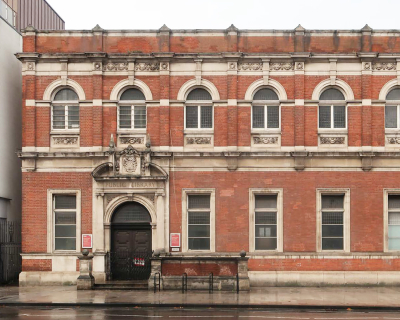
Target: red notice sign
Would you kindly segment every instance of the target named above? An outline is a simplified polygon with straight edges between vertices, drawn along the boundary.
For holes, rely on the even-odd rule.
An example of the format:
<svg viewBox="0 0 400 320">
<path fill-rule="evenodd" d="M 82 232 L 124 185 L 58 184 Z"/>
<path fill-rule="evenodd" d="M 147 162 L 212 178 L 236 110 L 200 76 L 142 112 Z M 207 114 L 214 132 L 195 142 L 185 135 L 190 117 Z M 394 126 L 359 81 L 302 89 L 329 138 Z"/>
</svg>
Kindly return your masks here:
<svg viewBox="0 0 400 320">
<path fill-rule="evenodd" d="M 86 248 L 87 249 L 92 248 L 92 234 L 82 234 L 82 248 Z"/>
<path fill-rule="evenodd" d="M 171 233 L 170 236 L 170 247 L 174 248 L 178 247 L 179 249 L 180 245 L 180 233 Z"/>
</svg>

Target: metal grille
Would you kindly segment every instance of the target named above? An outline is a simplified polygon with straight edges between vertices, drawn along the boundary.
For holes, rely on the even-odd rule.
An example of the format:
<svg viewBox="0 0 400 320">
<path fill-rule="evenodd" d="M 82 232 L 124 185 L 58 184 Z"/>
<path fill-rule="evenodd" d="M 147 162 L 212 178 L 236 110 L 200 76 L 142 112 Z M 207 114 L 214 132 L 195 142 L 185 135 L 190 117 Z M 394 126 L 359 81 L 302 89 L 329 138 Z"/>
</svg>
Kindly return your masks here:
<svg viewBox="0 0 400 320">
<path fill-rule="evenodd" d="M 346 126 L 346 110 L 345 106 L 334 106 L 334 128 L 345 128 Z"/>
<path fill-rule="evenodd" d="M 264 128 L 265 115 L 264 114 L 264 106 L 253 106 L 253 128 Z"/>
<path fill-rule="evenodd" d="M 195 212 L 191 211 L 189 212 L 188 223 L 191 224 L 210 224 L 210 216 L 209 212 Z"/>
<path fill-rule="evenodd" d="M 389 223 L 389 225 L 400 225 L 400 212 L 390 212 L 389 215 L 388 219 Z"/>
<path fill-rule="evenodd" d="M 145 100 L 145 96 L 144 95 L 140 90 L 133 88 L 132 88 L 123 92 L 120 98 L 120 100 Z"/>
<path fill-rule="evenodd" d="M 277 195 L 255 195 L 255 207 L 256 209 L 265 208 L 272 208 L 276 209 L 277 207 Z"/>
<path fill-rule="evenodd" d="M 322 215 L 322 224 L 343 224 L 343 213 L 341 212 L 323 212 Z"/>
<path fill-rule="evenodd" d="M 151 222 L 151 218 L 146 208 L 142 205 L 136 202 L 129 202 L 119 206 L 113 215 L 112 220 L 113 223 L 132 223 L 147 222 Z"/>
<path fill-rule="evenodd" d="M 267 109 L 267 127 L 270 128 L 279 128 L 279 106 L 268 106 Z"/>
<path fill-rule="evenodd" d="M 396 106 L 386 106 L 385 109 L 385 127 L 388 128 L 397 128 L 397 111 L 398 107 Z"/>
<path fill-rule="evenodd" d="M 210 195 L 188 195 L 188 248 L 191 250 L 210 250 Z"/>
<path fill-rule="evenodd" d="M 189 93 L 187 97 L 187 100 L 205 101 L 212 100 L 212 98 L 210 94 L 207 90 L 199 88 L 196 88 Z"/>
<path fill-rule="evenodd" d="M 55 227 L 54 225 L 55 249 L 58 250 L 76 250 L 76 195 L 54 195 L 54 215 Z"/>
<path fill-rule="evenodd" d="M 144 106 L 135 106 L 134 109 L 134 125 L 135 129 L 144 128 L 146 128 L 146 107 Z"/>
<path fill-rule="evenodd" d="M 4 220 L 0 220 L 0 284 L 8 283 L 14 281 L 18 281 L 18 277 L 21 270 L 22 260 L 21 255 L 21 224 L 16 222 L 11 222 Z"/>
<path fill-rule="evenodd" d="M 400 209 L 400 195 L 389 195 L 388 198 L 388 208 L 391 209 Z"/>
<path fill-rule="evenodd" d="M 331 128 L 331 107 L 329 106 L 319 106 L 319 128 Z"/>
<path fill-rule="evenodd" d="M 387 100 L 400 100 L 400 88 L 396 88 L 392 90 L 387 94 L 386 99 Z"/>
<path fill-rule="evenodd" d="M 75 101 L 79 100 L 78 96 L 73 90 L 66 88 L 65 89 L 61 89 L 61 90 L 57 92 L 54 98 L 54 101 Z"/>
<path fill-rule="evenodd" d="M 145 280 L 149 279 L 151 271 L 151 260 L 152 252 L 131 251 L 125 250 L 120 250 L 117 252 L 107 252 L 107 269 L 109 270 L 110 278 L 114 280 Z"/>
<path fill-rule="evenodd" d="M 336 209 L 343 209 L 344 197 L 344 195 L 323 195 L 322 198 L 322 209 L 331 209 L 335 208 Z"/>
<path fill-rule="evenodd" d="M 210 207 L 210 195 L 189 195 L 188 198 L 188 208 L 191 209 L 209 209 Z"/>
<path fill-rule="evenodd" d="M 258 90 L 255 94 L 252 100 L 279 100 L 279 99 L 276 93 L 272 90 L 267 88 L 265 88 Z"/>
<path fill-rule="evenodd" d="M 344 96 L 338 89 L 330 88 L 326 90 L 320 95 L 320 100 L 331 100 L 329 101 L 338 100 L 345 100 Z"/>
<path fill-rule="evenodd" d="M 201 128 L 212 128 L 212 106 L 201 106 Z"/>
<path fill-rule="evenodd" d="M 186 106 L 186 128 L 197 128 L 198 126 L 198 106 Z"/>
<path fill-rule="evenodd" d="M 400 195 L 389 195 L 388 198 L 388 246 L 389 250 L 400 250 Z"/>
<path fill-rule="evenodd" d="M 343 207 L 344 203 L 344 195 L 322 195 L 321 204 L 322 202 L 322 250 L 343 250 L 344 246 L 344 241 L 343 234 L 344 230 L 343 221 L 344 211 Z M 335 212 L 331 212 L 332 209 Z"/>
<path fill-rule="evenodd" d="M 130 129 L 131 127 L 132 115 L 132 111 L 131 106 L 120 106 L 119 121 L 119 125 L 121 129 Z"/>
<path fill-rule="evenodd" d="M 256 225 L 259 224 L 276 224 L 277 222 L 276 212 L 256 212 L 255 217 L 255 221 Z"/>
</svg>

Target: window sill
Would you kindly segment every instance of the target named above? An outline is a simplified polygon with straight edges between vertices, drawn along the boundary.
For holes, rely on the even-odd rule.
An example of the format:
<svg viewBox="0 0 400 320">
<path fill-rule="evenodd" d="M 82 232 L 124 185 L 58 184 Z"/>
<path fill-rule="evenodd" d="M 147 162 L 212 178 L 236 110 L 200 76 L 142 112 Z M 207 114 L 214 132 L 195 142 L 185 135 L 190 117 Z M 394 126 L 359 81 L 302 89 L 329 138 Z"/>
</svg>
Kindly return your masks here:
<svg viewBox="0 0 400 320">
<path fill-rule="evenodd" d="M 184 129 L 184 134 L 214 134 L 214 129 L 200 129 L 197 128 L 193 129 Z"/>
<path fill-rule="evenodd" d="M 252 129 L 251 132 L 253 134 L 281 134 L 281 129 Z"/>
<path fill-rule="evenodd" d="M 338 129 L 329 128 L 325 129 L 321 128 L 318 128 L 318 134 L 330 134 L 328 133 L 337 134 L 346 134 L 348 133 L 348 129 L 347 128 L 345 129 L 342 128 Z"/>
<path fill-rule="evenodd" d="M 53 130 L 49 133 L 52 135 L 78 135 L 80 134 L 80 130 Z"/>
<path fill-rule="evenodd" d="M 147 129 L 146 128 L 144 129 L 128 129 L 124 130 L 120 129 L 117 131 L 117 134 L 122 135 L 139 134 L 145 134 L 147 133 Z"/>
</svg>

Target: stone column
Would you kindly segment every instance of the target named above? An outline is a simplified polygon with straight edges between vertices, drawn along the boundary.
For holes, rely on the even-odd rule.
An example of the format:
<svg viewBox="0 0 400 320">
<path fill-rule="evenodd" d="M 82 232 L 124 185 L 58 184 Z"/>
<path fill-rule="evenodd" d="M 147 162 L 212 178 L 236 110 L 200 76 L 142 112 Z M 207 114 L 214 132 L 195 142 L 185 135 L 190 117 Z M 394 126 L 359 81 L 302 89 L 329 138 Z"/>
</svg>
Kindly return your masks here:
<svg viewBox="0 0 400 320">
<path fill-rule="evenodd" d="M 158 273 L 160 273 L 161 281 L 160 287 L 162 291 L 163 288 L 163 284 L 161 274 L 162 259 L 158 257 L 154 257 L 152 258 L 151 259 L 151 273 L 150 277 L 148 281 L 148 289 L 150 290 L 154 290 L 154 276 Z M 156 277 L 156 286 L 158 286 L 158 274 Z"/>
<path fill-rule="evenodd" d="M 95 281 L 94 282 L 94 278 L 92 275 L 92 261 L 93 257 L 91 254 L 89 257 L 89 251 L 87 250 L 83 250 L 82 252 L 82 256 L 78 256 L 79 262 L 79 268 L 80 274 L 77 280 L 77 290 L 89 290 L 93 289 Z"/>
</svg>

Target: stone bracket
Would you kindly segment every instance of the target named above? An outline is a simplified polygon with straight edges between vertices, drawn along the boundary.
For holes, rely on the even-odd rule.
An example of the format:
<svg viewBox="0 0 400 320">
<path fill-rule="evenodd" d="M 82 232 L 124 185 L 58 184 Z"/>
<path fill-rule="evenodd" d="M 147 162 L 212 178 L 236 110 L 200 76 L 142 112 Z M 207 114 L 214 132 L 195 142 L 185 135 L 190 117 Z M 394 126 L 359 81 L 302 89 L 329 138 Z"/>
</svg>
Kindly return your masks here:
<svg viewBox="0 0 400 320">
<path fill-rule="evenodd" d="M 373 167 L 373 157 L 375 156 L 374 153 L 360 153 L 362 170 L 365 171 L 371 171 Z"/>
<path fill-rule="evenodd" d="M 305 169 L 305 162 L 307 155 L 308 157 L 308 152 L 304 151 L 305 152 L 299 151 L 301 152 L 293 152 L 292 151 L 291 156 L 294 157 L 294 167 L 296 171 L 301 171 Z"/>
</svg>

